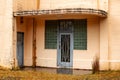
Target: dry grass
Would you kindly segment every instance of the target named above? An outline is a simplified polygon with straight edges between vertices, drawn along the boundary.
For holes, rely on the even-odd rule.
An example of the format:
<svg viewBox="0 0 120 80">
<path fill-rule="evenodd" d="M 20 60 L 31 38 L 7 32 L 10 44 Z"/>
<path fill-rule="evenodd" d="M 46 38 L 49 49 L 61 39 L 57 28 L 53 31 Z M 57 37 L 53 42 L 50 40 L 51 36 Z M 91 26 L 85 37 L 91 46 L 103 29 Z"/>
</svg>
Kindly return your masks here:
<svg viewBox="0 0 120 80">
<path fill-rule="evenodd" d="M 99 72 L 99 57 L 96 55 L 93 61 L 92 66 L 92 72 L 93 74 Z"/>
<path fill-rule="evenodd" d="M 0 69 L 0 80 L 120 80 L 120 71 L 115 71 L 103 72 L 98 73 L 100 74 L 95 73 L 97 74 L 83 75 L 78 75 L 80 76 L 76 75 L 67 75 L 63 74 L 65 75 L 59 74 L 53 74 L 45 72 L 35 71 L 30 71 L 32 70 L 27 71 L 23 71 L 19 70 L 16 71 L 12 70 L 14 71 L 8 70 L 4 70 Z"/>
</svg>

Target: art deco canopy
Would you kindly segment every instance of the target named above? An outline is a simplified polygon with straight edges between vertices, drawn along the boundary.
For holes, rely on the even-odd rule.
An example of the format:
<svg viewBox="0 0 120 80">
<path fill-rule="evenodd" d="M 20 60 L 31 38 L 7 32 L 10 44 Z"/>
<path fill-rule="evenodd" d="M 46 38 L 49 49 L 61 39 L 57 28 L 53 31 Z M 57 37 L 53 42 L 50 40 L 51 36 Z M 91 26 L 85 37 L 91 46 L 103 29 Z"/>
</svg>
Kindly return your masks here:
<svg viewBox="0 0 120 80">
<path fill-rule="evenodd" d="M 67 8 L 65 9 L 59 9 L 45 10 L 36 10 L 24 11 L 20 11 L 14 12 L 14 16 L 31 16 L 44 15 L 48 15 L 61 14 L 82 14 L 95 15 L 102 17 L 107 17 L 107 12 L 102 10 L 87 8 Z"/>
</svg>

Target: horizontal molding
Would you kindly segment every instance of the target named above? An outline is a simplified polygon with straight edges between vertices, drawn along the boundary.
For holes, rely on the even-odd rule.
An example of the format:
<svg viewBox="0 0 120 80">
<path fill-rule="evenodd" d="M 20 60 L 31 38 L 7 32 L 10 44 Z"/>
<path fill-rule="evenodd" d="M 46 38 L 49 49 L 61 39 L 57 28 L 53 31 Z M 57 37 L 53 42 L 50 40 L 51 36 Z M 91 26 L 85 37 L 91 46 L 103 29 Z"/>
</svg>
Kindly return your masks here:
<svg viewBox="0 0 120 80">
<path fill-rule="evenodd" d="M 87 62 L 92 61 L 93 61 L 93 59 L 73 59 L 73 61 L 89 61 Z"/>
<path fill-rule="evenodd" d="M 55 58 L 37 58 L 37 60 L 58 60 Z"/>
<path fill-rule="evenodd" d="M 92 59 L 73 59 L 73 61 L 78 62 L 84 61 L 83 62 L 85 61 L 86 62 L 92 62 L 94 60 Z M 120 62 L 120 60 L 100 60 L 100 62 Z M 39 58 L 36 60 L 58 60 L 55 58 Z"/>
<path fill-rule="evenodd" d="M 100 62 L 120 62 L 120 60 L 100 60 Z"/>
</svg>

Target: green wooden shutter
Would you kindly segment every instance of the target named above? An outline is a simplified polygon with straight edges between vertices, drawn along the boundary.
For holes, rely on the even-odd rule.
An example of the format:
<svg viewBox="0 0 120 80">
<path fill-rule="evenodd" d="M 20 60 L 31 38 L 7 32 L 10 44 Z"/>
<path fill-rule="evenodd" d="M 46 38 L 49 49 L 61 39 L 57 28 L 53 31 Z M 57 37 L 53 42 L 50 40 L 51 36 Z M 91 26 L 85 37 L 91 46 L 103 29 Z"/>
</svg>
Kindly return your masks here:
<svg viewBox="0 0 120 80">
<path fill-rule="evenodd" d="M 80 20 L 74 20 L 74 49 L 81 50 L 87 50 L 87 20 L 86 19 L 82 19 Z"/>
<path fill-rule="evenodd" d="M 45 23 L 45 49 L 57 49 L 57 21 L 55 20 L 46 20 Z"/>
</svg>

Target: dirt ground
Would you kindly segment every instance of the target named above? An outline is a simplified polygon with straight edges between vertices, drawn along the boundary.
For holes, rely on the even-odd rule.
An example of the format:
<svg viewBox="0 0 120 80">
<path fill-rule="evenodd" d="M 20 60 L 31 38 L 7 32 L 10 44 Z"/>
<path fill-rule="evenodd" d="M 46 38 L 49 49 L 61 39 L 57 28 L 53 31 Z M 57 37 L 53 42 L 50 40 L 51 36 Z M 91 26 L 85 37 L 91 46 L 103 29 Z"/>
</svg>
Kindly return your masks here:
<svg viewBox="0 0 120 80">
<path fill-rule="evenodd" d="M 8 70 L 0 69 L 0 80 L 120 80 L 120 71 L 110 71 L 102 72 L 94 74 L 85 74 L 81 75 L 65 74 L 61 74 L 51 73 L 46 71 L 45 73 L 45 71 L 35 70 Z"/>
</svg>

